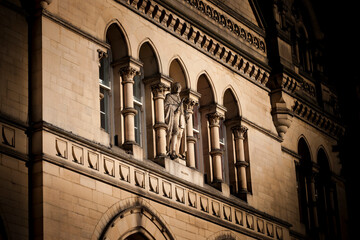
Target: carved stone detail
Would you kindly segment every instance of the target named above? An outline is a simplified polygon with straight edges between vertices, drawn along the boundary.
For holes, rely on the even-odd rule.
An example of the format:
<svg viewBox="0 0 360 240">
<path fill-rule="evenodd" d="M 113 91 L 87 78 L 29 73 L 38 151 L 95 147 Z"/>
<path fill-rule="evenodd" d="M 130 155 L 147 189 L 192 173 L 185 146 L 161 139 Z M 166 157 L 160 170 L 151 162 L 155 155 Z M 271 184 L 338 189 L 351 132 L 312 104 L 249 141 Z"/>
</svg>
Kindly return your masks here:
<svg viewBox="0 0 360 240">
<path fill-rule="evenodd" d="M 238 52 L 233 52 L 221 42 L 218 41 L 205 33 L 177 15 L 164 7 L 157 2 L 151 1 L 141 1 L 141 4 L 134 4 L 139 1 L 134 1 L 122 0 L 131 7 L 136 9 L 139 13 L 151 18 L 160 25 L 165 26 L 167 30 L 179 36 L 183 37 L 183 40 L 189 42 L 208 54 L 208 55 L 215 56 L 218 60 L 226 64 L 238 73 L 246 75 L 251 80 L 265 86 L 269 78 L 269 73 L 264 69 L 255 64 L 251 63 Z M 213 7 L 209 7 L 209 14 L 214 14 L 214 19 L 236 35 L 243 42 L 259 52 L 262 55 L 266 56 L 266 47 L 262 37 L 253 32 L 250 33 L 250 29 L 245 29 L 234 21 L 217 10 Z M 240 69 L 245 66 L 244 63 L 252 67 L 247 69 L 244 73 Z"/>
<path fill-rule="evenodd" d="M 207 117 L 209 121 L 210 127 L 219 127 L 220 121 L 224 119 L 224 115 L 220 113 L 216 112 L 212 113 L 207 114 Z"/>
<path fill-rule="evenodd" d="M 125 165 L 119 164 L 119 175 L 120 179 L 126 182 L 130 182 L 130 167 Z"/>
<path fill-rule="evenodd" d="M 123 79 L 123 84 L 129 82 L 133 83 L 134 80 L 133 79 L 135 76 L 139 74 L 139 73 L 136 69 L 131 67 L 132 66 L 125 66 L 119 70 L 119 73 Z"/>
<path fill-rule="evenodd" d="M 104 170 L 107 175 L 114 177 L 115 175 L 115 164 L 114 160 L 108 159 L 109 158 L 104 158 Z"/>
<path fill-rule="evenodd" d="M 63 158 L 67 159 L 68 155 L 67 157 L 68 152 L 67 147 L 67 142 L 63 140 L 59 139 L 56 139 L 55 141 L 55 145 L 57 153 L 57 156 L 59 156 Z"/>
<path fill-rule="evenodd" d="M 95 170 L 98 170 L 99 162 L 99 155 L 97 153 L 90 151 L 88 151 L 88 161 L 89 167 Z"/>
<path fill-rule="evenodd" d="M 134 171 L 135 185 L 141 188 L 145 188 L 145 179 L 144 172 L 136 171 Z"/>
<path fill-rule="evenodd" d="M 73 161 L 80 164 L 83 164 L 83 157 L 84 159 L 83 152 L 83 148 L 80 147 L 75 145 L 72 145 L 72 151 Z"/>
<path fill-rule="evenodd" d="M 3 143 L 9 146 L 14 147 L 15 147 L 15 130 L 6 126 L 2 126 L 2 133 Z"/>
<path fill-rule="evenodd" d="M 158 178 L 153 176 L 149 176 L 149 187 L 150 191 L 155 193 L 159 193 L 159 180 Z"/>
<path fill-rule="evenodd" d="M 232 33 L 244 42 L 248 43 L 250 46 L 263 52 L 266 52 L 264 40 L 260 37 L 255 36 L 255 33 L 250 33 L 249 30 L 244 28 L 240 22 L 236 20 L 224 13 L 218 8 L 214 6 L 209 3 L 204 3 L 207 1 L 193 1 L 183 0 L 197 9 L 201 13 L 208 17 Z"/>
<path fill-rule="evenodd" d="M 165 93 L 170 90 L 170 87 L 167 85 L 163 83 L 159 83 L 157 84 L 151 85 L 151 89 L 154 96 L 154 100 L 155 99 L 159 97 L 165 98 Z"/>
<path fill-rule="evenodd" d="M 235 140 L 236 139 L 244 139 L 244 134 L 247 132 L 248 128 L 242 125 L 237 125 L 239 126 L 235 126 L 231 128 L 232 131 L 234 135 Z"/>
</svg>

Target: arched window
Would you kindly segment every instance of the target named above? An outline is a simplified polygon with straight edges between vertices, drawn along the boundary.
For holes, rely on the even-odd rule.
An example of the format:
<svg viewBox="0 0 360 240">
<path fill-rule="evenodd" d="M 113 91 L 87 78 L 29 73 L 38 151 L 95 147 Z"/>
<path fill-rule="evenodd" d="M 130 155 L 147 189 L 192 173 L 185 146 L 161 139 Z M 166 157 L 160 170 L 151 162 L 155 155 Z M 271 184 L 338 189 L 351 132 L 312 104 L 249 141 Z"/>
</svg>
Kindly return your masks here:
<svg viewBox="0 0 360 240">
<path fill-rule="evenodd" d="M 126 237 L 124 240 L 147 240 L 150 238 L 147 238 L 144 234 L 140 232 L 138 232 L 131 234 L 132 235 Z"/>
<path fill-rule="evenodd" d="M 144 157 L 152 159 L 156 157 L 156 142 L 155 144 L 154 117 L 155 111 L 152 90 L 152 84 L 157 81 L 160 77 L 158 61 L 154 50 L 152 46 L 149 42 L 146 42 L 141 45 L 139 53 L 139 59 L 143 64 L 141 72 L 141 77 L 137 83 L 135 80 L 135 85 L 138 92 L 134 93 L 134 100 L 138 102 L 134 102 L 135 107 L 138 107 L 140 111 L 138 111 L 136 126 L 138 126 L 138 131 L 140 140 L 144 149 Z"/>
<path fill-rule="evenodd" d="M 232 90 L 229 87 L 224 94 L 224 106 L 227 110 L 225 114 L 224 128 L 223 130 L 226 143 L 225 145 L 223 158 L 224 162 L 225 181 L 229 185 L 231 193 L 246 201 L 248 192 L 251 192 L 251 184 L 249 158 L 247 132 L 248 129 L 241 123 L 241 119 L 239 111 L 239 105 Z"/>
<path fill-rule="evenodd" d="M 235 140 L 233 136 L 233 132 L 232 127 L 235 126 L 239 126 L 240 122 L 240 118 L 238 104 L 231 90 L 227 89 L 224 95 L 224 101 L 223 99 L 224 106 L 227 110 L 225 114 L 225 123 L 223 126 L 223 133 L 227 143 L 226 145 L 226 149 L 224 148 L 225 153 L 223 156 L 225 168 L 223 169 L 227 172 L 225 180 L 229 185 L 231 194 L 235 194 L 238 193 L 238 181 L 237 176 L 236 161 Z"/>
<path fill-rule="evenodd" d="M 307 72 L 311 72 L 313 67 L 312 62 L 312 57 L 309 42 L 308 34 L 305 27 L 302 23 L 303 22 L 299 22 L 295 28 L 291 30 L 292 46 L 292 52 L 294 64 L 298 66 L 302 71 Z"/>
<path fill-rule="evenodd" d="M 171 78 L 172 78 L 174 82 L 178 82 L 181 84 L 182 88 L 182 89 L 184 92 L 187 88 L 188 90 L 187 82 L 186 78 L 185 71 L 182 66 L 179 60 L 178 59 L 174 59 L 174 61 L 173 59 L 170 65 L 169 72 L 170 79 Z"/>
<path fill-rule="evenodd" d="M 336 213 L 337 213 L 337 196 L 336 192 L 335 185 L 332 181 L 331 177 L 331 173 L 329 165 L 328 159 L 324 150 L 320 148 L 317 155 L 317 160 L 319 168 L 319 174 L 317 175 L 316 184 L 317 209 L 318 211 L 320 235 L 322 235 L 323 239 L 338 239 L 338 221 Z"/>
<path fill-rule="evenodd" d="M 120 62 L 128 56 L 128 47 L 125 38 L 124 34 L 115 22 L 108 27 L 106 35 L 106 41 L 110 46 L 110 50 L 107 58 L 103 58 L 103 63 L 100 67 L 100 77 L 103 74 L 104 78 L 103 85 L 100 81 L 100 85 L 103 90 L 108 90 L 108 92 L 112 97 L 107 100 L 103 101 L 104 106 L 102 106 L 102 109 L 112 111 L 111 115 L 113 115 L 113 121 L 105 120 L 104 126 L 112 130 L 108 130 L 114 135 L 114 145 L 121 146 L 124 141 L 124 120 L 123 116 L 121 112 L 124 107 L 123 104 L 123 100 L 122 85 L 120 81 L 119 73 L 121 66 Z M 101 72 L 103 68 L 105 73 L 101 73 Z"/>
<path fill-rule="evenodd" d="M 138 75 L 134 77 L 134 85 L 133 92 L 134 96 L 133 99 L 134 103 L 134 107 L 137 112 L 135 116 L 134 124 L 135 132 L 135 139 L 136 143 L 142 146 L 143 140 L 141 137 L 143 132 L 144 127 L 143 118 L 144 114 L 143 101 L 144 101 L 143 96 L 144 96 L 143 92 L 144 92 L 141 75 Z"/>
<path fill-rule="evenodd" d="M 298 52 L 299 64 L 300 68 L 304 71 L 310 71 L 310 60 L 307 35 L 306 34 L 305 30 L 302 26 L 299 30 L 298 45 Z"/>
<path fill-rule="evenodd" d="M 304 138 L 300 138 L 298 145 L 298 153 L 300 157 L 300 161 L 296 165 L 296 175 L 298 195 L 299 205 L 300 220 L 305 226 L 308 231 L 314 227 L 313 215 L 312 206 L 312 186 L 311 188 L 312 180 L 312 165 L 310 151 L 308 146 Z"/>
<path fill-rule="evenodd" d="M 199 101 L 199 108 L 197 108 L 197 113 L 194 114 L 197 116 L 200 128 L 198 130 L 201 135 L 199 141 L 197 141 L 197 147 L 200 151 L 199 158 L 199 170 L 205 173 L 205 180 L 207 183 L 211 183 L 213 179 L 212 170 L 212 166 L 210 152 L 211 151 L 208 127 L 209 125 L 207 121 L 207 116 L 206 116 L 208 112 L 206 108 L 214 104 L 215 103 L 213 91 L 206 75 L 202 74 L 198 79 L 197 88 L 197 92 L 201 94 L 201 97 Z"/>
<path fill-rule="evenodd" d="M 110 65 L 110 61 L 109 52 L 111 57 L 111 50 L 107 53 L 104 52 L 99 50 L 98 52 L 99 56 L 99 80 L 100 102 L 100 124 L 102 129 L 109 133 L 110 129 L 110 100 L 111 88 Z"/>
<path fill-rule="evenodd" d="M 135 240 L 173 240 L 174 238 L 172 234 L 163 221 L 158 215 L 153 214 L 147 207 L 138 205 L 123 210 L 113 217 L 103 230 L 99 239 Z"/>
</svg>

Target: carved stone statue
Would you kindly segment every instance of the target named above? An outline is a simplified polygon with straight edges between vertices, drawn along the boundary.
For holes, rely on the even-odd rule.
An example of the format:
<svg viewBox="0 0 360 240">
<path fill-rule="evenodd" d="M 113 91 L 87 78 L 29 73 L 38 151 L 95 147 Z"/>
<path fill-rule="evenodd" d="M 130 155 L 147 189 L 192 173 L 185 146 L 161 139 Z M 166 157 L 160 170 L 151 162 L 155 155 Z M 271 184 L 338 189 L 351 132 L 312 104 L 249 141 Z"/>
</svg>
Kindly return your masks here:
<svg viewBox="0 0 360 240">
<path fill-rule="evenodd" d="M 164 106 L 165 114 L 165 122 L 167 126 L 167 134 L 166 138 L 167 142 L 167 152 L 173 160 L 178 157 L 184 158 L 184 144 L 182 144 L 183 135 L 185 126 L 185 119 L 183 105 L 183 100 L 181 99 L 179 94 L 181 90 L 181 86 L 180 83 L 174 83 L 171 90 L 171 93 L 167 94 L 165 98 Z"/>
</svg>

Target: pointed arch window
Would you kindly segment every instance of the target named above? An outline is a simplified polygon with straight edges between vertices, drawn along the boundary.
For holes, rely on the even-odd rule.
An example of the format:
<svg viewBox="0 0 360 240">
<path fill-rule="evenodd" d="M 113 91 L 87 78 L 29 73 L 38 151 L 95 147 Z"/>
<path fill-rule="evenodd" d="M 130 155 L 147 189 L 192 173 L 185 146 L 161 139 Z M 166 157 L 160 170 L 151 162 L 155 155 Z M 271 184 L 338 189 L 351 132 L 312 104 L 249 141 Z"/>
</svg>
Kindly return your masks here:
<svg viewBox="0 0 360 240">
<path fill-rule="evenodd" d="M 110 62 L 108 53 L 98 50 L 99 56 L 99 87 L 100 97 L 100 120 L 101 128 L 107 132 L 111 131 L 110 130 L 110 100 L 111 90 L 110 69 Z"/>
<path fill-rule="evenodd" d="M 336 189 L 336 185 L 333 181 L 331 176 L 332 174 L 330 168 L 328 159 L 326 154 L 324 150 L 320 148 L 317 155 L 317 161 L 319 168 L 319 173 L 316 180 L 316 188 L 317 208 L 319 220 L 319 226 L 320 234 L 324 236 L 327 239 L 338 239 L 339 233 L 339 226 L 338 228 L 339 221 L 337 213 L 338 213 L 338 207 Z"/>
<path fill-rule="evenodd" d="M 142 124 L 143 118 L 143 111 L 144 113 L 143 104 L 143 95 L 144 97 L 143 91 L 144 91 L 142 82 L 142 78 L 143 74 L 142 74 L 135 77 L 134 76 L 133 97 L 134 107 L 137 112 L 135 116 L 134 122 L 135 134 L 135 142 L 140 145 L 142 145 L 142 141 L 141 137 L 143 130 L 143 122 Z"/>
</svg>

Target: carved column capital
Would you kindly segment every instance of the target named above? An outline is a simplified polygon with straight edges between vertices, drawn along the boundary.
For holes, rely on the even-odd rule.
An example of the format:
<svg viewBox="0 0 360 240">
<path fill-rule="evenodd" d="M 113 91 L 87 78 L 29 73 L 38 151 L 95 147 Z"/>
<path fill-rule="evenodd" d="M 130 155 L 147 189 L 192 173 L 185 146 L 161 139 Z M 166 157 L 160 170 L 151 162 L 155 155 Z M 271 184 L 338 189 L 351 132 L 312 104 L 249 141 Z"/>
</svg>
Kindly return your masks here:
<svg viewBox="0 0 360 240">
<path fill-rule="evenodd" d="M 211 127 L 215 126 L 219 127 L 220 123 L 221 122 L 219 121 L 224 119 L 224 115 L 220 113 L 216 112 L 212 113 L 210 113 L 206 115 L 208 119 L 210 126 Z"/>
<path fill-rule="evenodd" d="M 242 125 L 238 125 L 231 128 L 231 129 L 234 135 L 235 139 L 244 139 L 244 134 L 247 132 L 248 128 Z"/>
<path fill-rule="evenodd" d="M 159 98 L 164 98 L 165 96 L 165 92 L 170 90 L 170 87 L 163 83 L 159 83 L 157 84 L 151 85 L 151 89 L 154 96 L 154 99 Z"/>
<path fill-rule="evenodd" d="M 139 70 L 138 72 L 136 69 L 129 66 L 125 66 L 127 67 L 122 67 L 119 71 L 119 73 L 121 76 L 123 80 L 123 84 L 130 82 L 132 83 L 134 82 L 133 78 L 137 75 L 139 74 Z"/>
<path fill-rule="evenodd" d="M 198 101 L 195 100 L 188 97 L 185 97 L 183 103 L 184 103 L 185 111 L 188 113 L 192 113 L 193 111 L 193 107 L 197 105 L 198 105 Z"/>
<path fill-rule="evenodd" d="M 108 53 L 100 49 L 97 49 L 98 54 L 98 58 L 99 62 L 102 58 L 106 57 L 104 58 L 108 57 Z"/>
</svg>

